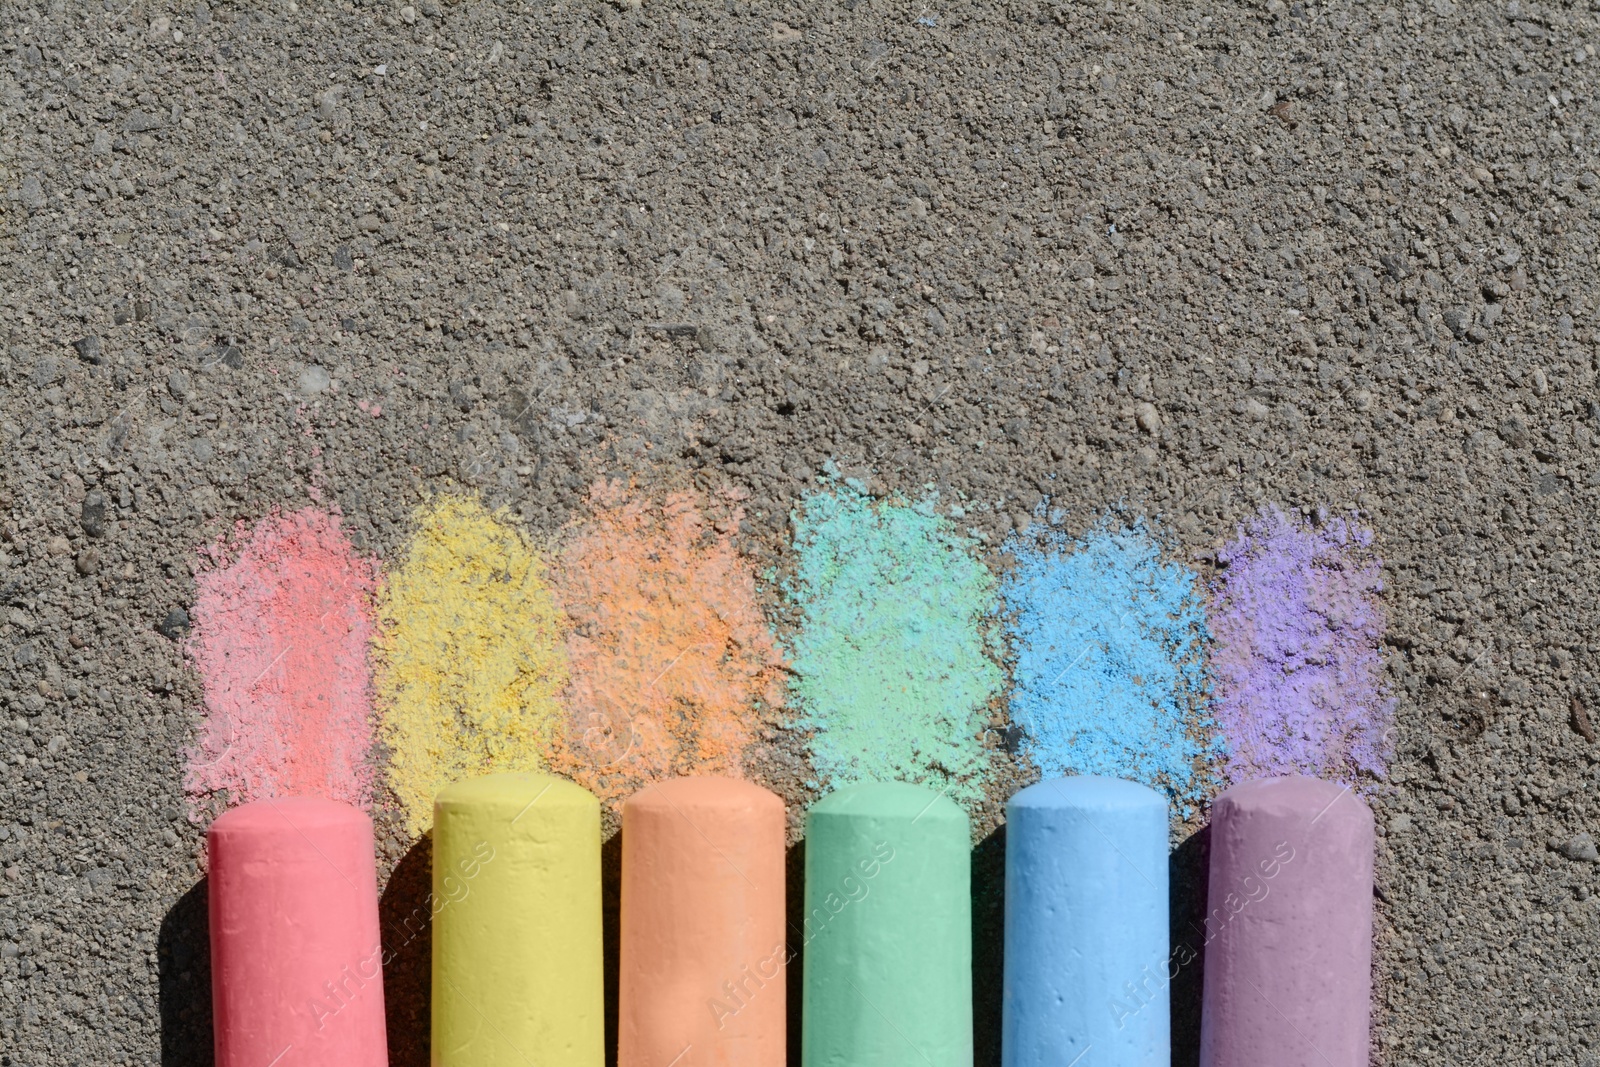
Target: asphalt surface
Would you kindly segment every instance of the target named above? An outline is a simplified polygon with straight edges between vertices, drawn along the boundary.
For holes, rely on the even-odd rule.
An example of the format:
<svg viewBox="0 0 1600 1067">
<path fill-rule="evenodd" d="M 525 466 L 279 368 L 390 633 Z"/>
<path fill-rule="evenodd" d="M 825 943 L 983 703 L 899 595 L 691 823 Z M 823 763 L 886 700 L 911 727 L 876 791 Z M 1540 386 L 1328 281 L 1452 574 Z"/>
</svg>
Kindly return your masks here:
<svg viewBox="0 0 1600 1067">
<path fill-rule="evenodd" d="M 1373 793 L 1380 829 L 1374 1063 L 1595 1064 L 1595 822 L 1597 391 L 1596 13 L 1589 4 L 1462 4 L 846 3 L 805 9 L 754 4 L 152 4 L 0 3 L 0 693 L 0 1063 L 208 1063 L 210 1028 L 200 844 L 179 780 L 201 693 L 182 651 L 197 546 L 280 505 L 337 504 L 362 548 L 392 558 L 424 491 L 472 487 L 540 532 L 560 528 L 593 480 L 609 473 L 657 486 L 738 484 L 753 494 L 741 543 L 763 569 L 788 566 L 788 512 L 829 460 L 880 494 L 938 488 L 994 546 L 1045 498 L 1071 501 L 1069 526 L 1108 508 L 1161 523 L 1199 569 L 1260 505 L 1354 515 L 1377 532 L 1390 620 L 1387 678 L 1399 700 L 1391 787 Z M 979 1060 L 997 1063 L 999 790 L 1028 778 L 1025 766 L 1003 774 L 977 821 Z M 389 977 L 393 1062 L 426 1062 L 426 939 L 404 945 Z M 407 914 L 426 881 L 426 854 L 382 816 L 386 915 Z M 1195 967 L 1172 986 L 1179 1063 L 1193 1062 L 1199 986 Z M 767 781 L 799 805 L 803 768 L 779 753 Z M 1202 868 L 1197 837 L 1176 853 L 1180 886 Z"/>
</svg>

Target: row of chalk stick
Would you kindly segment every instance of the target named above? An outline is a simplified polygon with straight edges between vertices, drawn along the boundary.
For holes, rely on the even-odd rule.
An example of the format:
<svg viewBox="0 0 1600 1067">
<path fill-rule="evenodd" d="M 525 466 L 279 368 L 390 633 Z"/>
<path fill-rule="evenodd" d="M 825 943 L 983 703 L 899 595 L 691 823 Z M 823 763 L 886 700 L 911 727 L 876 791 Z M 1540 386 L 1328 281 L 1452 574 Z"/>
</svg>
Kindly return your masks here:
<svg viewBox="0 0 1600 1067">
<path fill-rule="evenodd" d="M 803 949 L 802 1061 L 808 1067 L 970 1067 L 973 1058 L 969 824 L 964 811 L 944 796 L 909 784 L 866 783 L 834 791 L 806 813 L 804 919 L 785 917 L 785 811 L 779 797 L 746 781 L 694 776 L 651 785 L 623 805 L 617 1064 L 621 1067 L 781 1067 L 786 1056 L 786 966 Z M 1367 1064 L 1372 912 L 1373 822 L 1369 809 L 1345 788 L 1308 777 L 1245 782 L 1222 793 L 1212 811 L 1207 922 L 1175 950 L 1169 937 L 1167 801 L 1148 788 L 1118 779 L 1073 776 L 1029 786 L 1008 802 L 1002 1054 L 1007 1067 L 1169 1064 L 1168 981 L 1205 946 L 1201 1063 L 1210 1067 Z M 568 781 L 540 774 L 499 774 L 447 787 L 435 800 L 432 901 L 390 936 L 408 938 L 431 918 L 433 954 L 432 1062 L 441 1067 L 601 1067 L 604 1061 L 600 806 L 592 795 Z M 286 798 L 246 804 L 216 819 L 208 834 L 215 1041 L 219 1067 L 375 1067 L 387 1061 L 372 823 L 357 809 L 322 799 Z"/>
</svg>

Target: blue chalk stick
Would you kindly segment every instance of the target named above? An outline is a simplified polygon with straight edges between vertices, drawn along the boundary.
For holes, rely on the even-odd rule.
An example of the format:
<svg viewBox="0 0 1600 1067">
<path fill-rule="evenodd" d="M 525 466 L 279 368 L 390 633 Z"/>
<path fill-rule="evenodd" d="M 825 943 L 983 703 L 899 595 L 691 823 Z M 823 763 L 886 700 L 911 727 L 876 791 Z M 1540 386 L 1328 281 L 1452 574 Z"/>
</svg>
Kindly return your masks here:
<svg viewBox="0 0 1600 1067">
<path fill-rule="evenodd" d="M 1168 807 L 1164 796 L 1140 784 L 1095 775 L 1047 780 L 1015 794 L 1007 805 L 1004 976 L 1002 1059 L 1004 1067 L 1057 1067 L 1080 1062 L 1098 1067 L 1147 1067 L 1170 1064 L 1168 865 Z"/>
</svg>

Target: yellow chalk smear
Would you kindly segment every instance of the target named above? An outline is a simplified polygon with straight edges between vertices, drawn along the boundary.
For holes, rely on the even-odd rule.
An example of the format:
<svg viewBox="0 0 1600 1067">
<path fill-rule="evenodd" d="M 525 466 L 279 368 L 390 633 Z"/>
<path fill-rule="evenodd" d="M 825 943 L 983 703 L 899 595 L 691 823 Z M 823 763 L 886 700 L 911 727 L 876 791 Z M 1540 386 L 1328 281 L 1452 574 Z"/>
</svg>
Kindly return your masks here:
<svg viewBox="0 0 1600 1067">
<path fill-rule="evenodd" d="M 540 752 L 551 739 L 561 716 L 558 695 L 569 677 L 560 614 L 551 591 L 545 561 L 514 526 L 488 511 L 475 497 L 444 495 L 429 502 L 416 513 L 417 530 L 398 569 L 389 575 L 380 593 L 377 680 L 383 739 L 390 750 L 389 784 L 403 806 L 411 831 L 420 835 L 431 826 L 434 795 L 447 784 L 493 771 L 538 771 L 545 766 Z"/>
</svg>

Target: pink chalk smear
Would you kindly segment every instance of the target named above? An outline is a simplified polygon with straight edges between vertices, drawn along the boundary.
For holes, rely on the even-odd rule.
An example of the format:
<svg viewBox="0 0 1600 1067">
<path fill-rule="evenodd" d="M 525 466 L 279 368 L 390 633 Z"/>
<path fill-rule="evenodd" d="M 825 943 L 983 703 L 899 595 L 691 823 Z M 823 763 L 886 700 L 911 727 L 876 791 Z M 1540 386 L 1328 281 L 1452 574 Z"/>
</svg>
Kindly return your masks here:
<svg viewBox="0 0 1600 1067">
<path fill-rule="evenodd" d="M 366 807 L 371 799 L 372 775 L 367 759 L 373 741 L 371 681 L 366 656 L 372 629 L 372 601 L 377 574 L 375 562 L 358 555 L 341 529 L 338 516 L 314 507 L 270 516 L 247 532 L 241 522 L 232 539 L 219 541 L 202 552 L 188 650 L 198 666 L 204 689 L 204 717 L 185 772 L 185 788 L 200 815 L 207 799 L 226 789 L 228 805 L 282 796 L 318 796 Z"/>
</svg>

